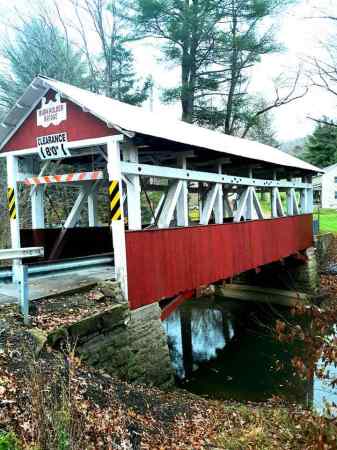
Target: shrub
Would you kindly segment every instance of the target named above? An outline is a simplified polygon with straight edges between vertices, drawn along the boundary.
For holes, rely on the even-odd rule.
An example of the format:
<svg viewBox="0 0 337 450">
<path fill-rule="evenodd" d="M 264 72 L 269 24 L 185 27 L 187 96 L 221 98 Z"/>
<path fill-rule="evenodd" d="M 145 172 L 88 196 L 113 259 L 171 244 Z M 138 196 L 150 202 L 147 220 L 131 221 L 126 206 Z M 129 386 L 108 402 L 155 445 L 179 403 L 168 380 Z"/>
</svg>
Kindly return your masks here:
<svg viewBox="0 0 337 450">
<path fill-rule="evenodd" d="M 21 448 L 19 444 L 19 442 L 14 433 L 0 433 L 0 450 L 21 450 Z"/>
</svg>

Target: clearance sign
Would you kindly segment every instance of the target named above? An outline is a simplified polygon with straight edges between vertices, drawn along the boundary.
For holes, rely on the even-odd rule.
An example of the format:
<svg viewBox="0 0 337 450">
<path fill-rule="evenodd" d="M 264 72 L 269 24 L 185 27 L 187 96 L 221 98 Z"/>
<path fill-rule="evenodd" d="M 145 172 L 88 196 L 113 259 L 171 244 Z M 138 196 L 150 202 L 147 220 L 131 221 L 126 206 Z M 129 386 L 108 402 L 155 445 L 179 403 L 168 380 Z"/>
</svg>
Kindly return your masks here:
<svg viewBox="0 0 337 450">
<path fill-rule="evenodd" d="M 61 133 L 43 136 L 37 138 L 37 146 L 39 155 L 42 160 L 53 159 L 61 159 L 66 158 L 71 156 L 68 146 L 67 133 L 63 132 Z"/>
</svg>

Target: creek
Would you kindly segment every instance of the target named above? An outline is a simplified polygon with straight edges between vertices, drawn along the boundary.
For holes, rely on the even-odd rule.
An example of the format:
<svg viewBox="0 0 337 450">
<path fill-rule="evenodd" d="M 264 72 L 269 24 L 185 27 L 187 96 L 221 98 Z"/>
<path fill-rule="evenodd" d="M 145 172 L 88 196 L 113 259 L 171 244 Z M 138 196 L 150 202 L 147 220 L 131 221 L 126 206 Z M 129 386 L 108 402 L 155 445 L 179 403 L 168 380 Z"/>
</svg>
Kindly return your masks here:
<svg viewBox="0 0 337 450">
<path fill-rule="evenodd" d="M 325 401 L 337 403 L 337 391 L 332 389 L 325 383 L 318 379 L 306 380 L 301 379 L 292 367 L 291 359 L 302 350 L 294 345 L 279 342 L 273 335 L 275 319 L 286 319 L 291 320 L 289 310 L 285 308 L 213 297 L 206 297 L 188 301 L 180 307 L 170 316 L 163 323 L 168 339 L 172 363 L 176 372 L 177 384 L 187 390 L 205 397 L 216 399 L 260 402 L 276 397 L 314 408 L 319 412 L 323 411 Z"/>
</svg>

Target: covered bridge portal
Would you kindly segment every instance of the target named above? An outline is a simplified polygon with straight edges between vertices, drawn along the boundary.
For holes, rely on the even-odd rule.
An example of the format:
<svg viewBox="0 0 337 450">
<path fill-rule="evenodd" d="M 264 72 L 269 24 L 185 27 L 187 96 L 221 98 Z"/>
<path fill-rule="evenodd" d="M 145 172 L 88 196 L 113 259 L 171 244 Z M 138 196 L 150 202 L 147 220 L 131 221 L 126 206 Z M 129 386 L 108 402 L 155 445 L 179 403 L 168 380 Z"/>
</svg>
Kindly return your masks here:
<svg viewBox="0 0 337 450">
<path fill-rule="evenodd" d="M 0 125 L 1 156 L 7 159 L 8 198 L 12 247 L 44 245 L 46 261 L 106 254 L 111 256 L 112 267 L 133 309 L 209 284 L 264 265 L 304 250 L 312 245 L 312 214 L 313 202 L 311 178 L 319 169 L 278 150 L 258 143 L 229 136 L 178 121 L 169 121 L 165 117 L 50 79 L 37 76 Z M 13 275 L 18 270 L 14 262 Z"/>
</svg>

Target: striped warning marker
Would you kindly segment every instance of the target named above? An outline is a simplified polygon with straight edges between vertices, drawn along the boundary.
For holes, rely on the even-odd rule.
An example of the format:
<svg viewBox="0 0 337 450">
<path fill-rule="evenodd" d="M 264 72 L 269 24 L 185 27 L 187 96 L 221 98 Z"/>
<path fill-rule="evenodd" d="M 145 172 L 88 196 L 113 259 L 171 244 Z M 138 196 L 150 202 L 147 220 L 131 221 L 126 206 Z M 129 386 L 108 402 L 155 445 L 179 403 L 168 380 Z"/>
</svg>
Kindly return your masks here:
<svg viewBox="0 0 337 450">
<path fill-rule="evenodd" d="M 8 187 L 7 191 L 8 209 L 9 211 L 10 219 L 15 220 L 16 218 L 16 208 L 15 201 L 14 188 L 12 187 Z"/>
<path fill-rule="evenodd" d="M 111 221 L 121 220 L 122 215 L 121 208 L 121 202 L 120 197 L 119 184 L 118 180 L 114 180 L 110 183 L 109 190 L 110 207 L 111 213 Z"/>
</svg>

